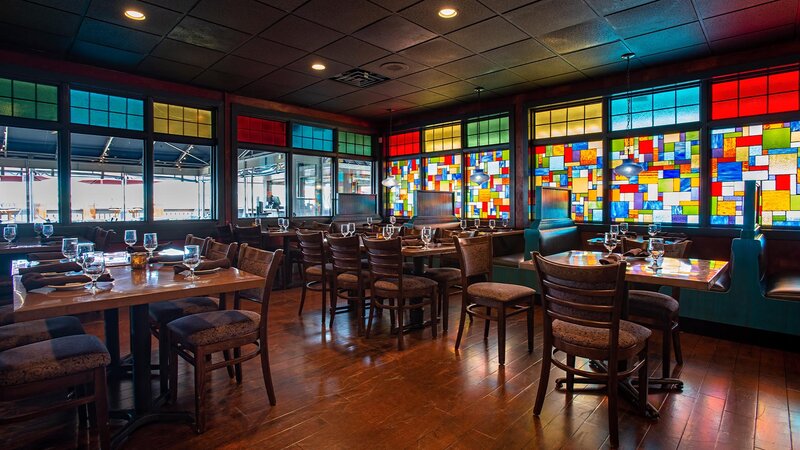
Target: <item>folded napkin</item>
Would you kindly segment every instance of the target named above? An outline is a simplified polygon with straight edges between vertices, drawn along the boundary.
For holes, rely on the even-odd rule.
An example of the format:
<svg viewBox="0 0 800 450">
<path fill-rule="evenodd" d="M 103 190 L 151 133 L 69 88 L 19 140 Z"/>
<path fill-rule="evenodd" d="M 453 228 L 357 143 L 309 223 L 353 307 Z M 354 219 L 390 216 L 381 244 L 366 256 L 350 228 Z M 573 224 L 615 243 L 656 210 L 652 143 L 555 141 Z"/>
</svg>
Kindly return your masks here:
<svg viewBox="0 0 800 450">
<path fill-rule="evenodd" d="M 125 249 L 129 253 L 135 253 L 148 252 L 142 245 L 136 245 L 134 246 L 129 246 Z M 157 252 L 164 250 L 168 247 L 172 245 L 172 241 L 167 241 L 169 242 L 160 243 L 154 251 Z"/>
<path fill-rule="evenodd" d="M 39 241 L 43 243 L 51 242 L 60 241 L 67 237 L 65 236 L 58 236 L 52 235 L 54 236 L 46 237 L 42 236 Z"/>
<path fill-rule="evenodd" d="M 647 253 L 647 251 L 640 248 L 634 248 L 622 254 L 623 257 L 646 257 L 650 256 L 648 251 Z"/>
<path fill-rule="evenodd" d="M 157 255 L 149 258 L 148 262 L 153 263 L 178 262 L 183 261 L 183 254 L 175 254 L 173 255 Z"/>
<path fill-rule="evenodd" d="M 227 258 L 221 258 L 219 259 L 202 261 L 195 269 L 195 271 L 209 270 L 214 269 L 221 268 L 226 269 L 232 266 L 230 262 Z M 189 270 L 189 268 L 182 264 L 180 264 L 173 267 L 174 271 L 177 274 Z"/>
<path fill-rule="evenodd" d="M 29 273 L 22 276 L 21 280 L 25 289 L 29 291 L 47 286 L 53 285 L 57 286 L 80 282 L 81 283 L 87 283 L 92 280 L 86 275 L 65 276 L 45 276 L 40 273 Z M 104 273 L 98 280 L 98 282 L 105 282 L 114 280 L 109 273 Z"/>
<path fill-rule="evenodd" d="M 49 273 L 53 272 L 58 273 L 64 273 L 74 271 L 81 271 L 81 266 L 75 262 L 66 262 L 68 263 L 63 263 L 41 264 L 26 268 L 20 268 L 18 272 L 22 275 L 29 273 Z"/>
<path fill-rule="evenodd" d="M 26 256 L 29 261 L 62 260 L 64 257 L 63 253 L 59 252 L 38 252 L 36 253 L 31 253 Z"/>
<path fill-rule="evenodd" d="M 622 255 L 612 253 L 612 254 L 603 257 L 599 259 L 599 263 L 602 265 L 607 265 L 616 264 L 623 260 L 624 259 Z"/>
<path fill-rule="evenodd" d="M 420 239 L 416 238 L 407 238 L 402 240 L 401 242 L 403 246 L 423 245 L 423 243 Z"/>
</svg>

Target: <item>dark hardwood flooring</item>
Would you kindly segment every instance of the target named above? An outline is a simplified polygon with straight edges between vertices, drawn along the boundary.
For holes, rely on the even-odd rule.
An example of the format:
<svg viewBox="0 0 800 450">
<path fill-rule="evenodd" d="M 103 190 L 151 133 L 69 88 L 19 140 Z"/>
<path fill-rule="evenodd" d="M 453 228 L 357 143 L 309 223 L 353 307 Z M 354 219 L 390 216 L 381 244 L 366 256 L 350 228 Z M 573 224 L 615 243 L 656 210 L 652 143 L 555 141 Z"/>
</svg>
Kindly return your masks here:
<svg viewBox="0 0 800 450">
<path fill-rule="evenodd" d="M 275 292 L 271 308 L 269 345 L 278 406 L 269 407 L 257 359 L 244 365 L 244 383 L 239 387 L 220 369 L 208 384 L 208 432 L 199 436 L 184 424 L 155 424 L 139 430 L 128 442 L 125 448 L 155 450 L 165 448 L 191 449 L 300 448 L 325 449 L 564 448 L 587 449 L 608 447 L 607 402 L 596 390 L 579 390 L 570 395 L 551 386 L 540 418 L 531 416 L 539 378 L 541 354 L 541 316 L 537 308 L 535 352 L 527 354 L 522 316 L 509 323 L 506 367 L 498 367 L 494 326 L 487 342 L 482 337 L 483 322 L 467 327 L 462 351 L 454 352 L 460 297 L 452 297 L 449 332 L 432 341 L 428 329 L 406 335 L 407 350 L 398 353 L 395 338 L 387 335 L 388 314 L 371 340 L 356 336 L 352 316 L 338 314 L 333 331 L 321 333 L 318 294 L 310 294 L 303 317 L 296 316 L 300 289 Z M 682 393 L 653 392 L 649 400 L 661 410 L 660 421 L 648 421 L 622 401 L 620 428 L 621 448 L 673 449 L 677 448 L 774 449 L 800 448 L 800 355 L 686 333 L 682 337 L 686 364 L 674 373 L 686 382 Z M 2 448 L 97 448 L 96 437 L 78 425 L 77 415 L 69 412 L 0 428 Z M 182 365 L 178 403 L 171 408 L 191 410 L 193 406 L 192 372 Z M 113 406 L 130 404 L 132 391 L 128 382 L 110 386 Z M 651 344 L 651 372 L 660 375 L 658 334 Z M 102 322 L 88 321 L 87 330 L 102 336 Z M 123 349 L 127 344 L 127 314 L 122 316 Z"/>
</svg>

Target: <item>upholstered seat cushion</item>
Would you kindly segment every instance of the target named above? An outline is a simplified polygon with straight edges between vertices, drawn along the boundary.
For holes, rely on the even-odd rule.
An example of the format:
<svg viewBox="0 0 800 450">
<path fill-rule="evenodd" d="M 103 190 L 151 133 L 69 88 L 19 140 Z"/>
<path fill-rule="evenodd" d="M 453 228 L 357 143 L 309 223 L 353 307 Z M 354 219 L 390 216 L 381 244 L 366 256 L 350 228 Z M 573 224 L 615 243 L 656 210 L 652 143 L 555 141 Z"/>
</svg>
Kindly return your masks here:
<svg viewBox="0 0 800 450">
<path fill-rule="evenodd" d="M 62 316 L 53 318 L 15 323 L 3 326 L 0 326 L 0 352 L 12 348 L 60 337 L 84 334 L 84 330 L 80 322 L 76 317 L 70 316 Z"/>
<path fill-rule="evenodd" d="M 800 300 L 800 274 L 777 274 L 768 276 L 766 296 L 770 298 L 774 298 L 786 300 Z"/>
<path fill-rule="evenodd" d="M 13 348 L 0 352 L 0 386 L 11 386 L 46 380 L 107 366 L 110 362 L 110 356 L 106 348 L 96 336 L 82 334 L 51 339 Z"/>
<path fill-rule="evenodd" d="M 601 328 L 589 327 L 575 324 L 559 320 L 554 320 L 552 324 L 552 330 L 554 338 L 559 341 L 576 346 L 585 347 L 596 349 L 609 349 L 610 339 L 610 330 Z M 628 349 L 643 343 L 651 336 L 651 331 L 645 327 L 628 321 L 620 320 L 619 345 L 619 349 Z"/>
<path fill-rule="evenodd" d="M 491 282 L 480 282 L 469 285 L 466 292 L 469 296 L 501 302 L 511 302 L 530 297 L 536 294 L 534 290 L 528 287 L 514 284 Z"/>
<path fill-rule="evenodd" d="M 313 265 L 305 269 L 306 274 L 311 276 L 322 277 L 322 265 Z M 332 273 L 333 269 L 332 263 L 326 263 L 325 268 L 326 272 Z"/>
<path fill-rule="evenodd" d="M 178 342 L 187 343 L 195 346 L 211 344 L 242 336 L 258 330 L 260 315 L 255 312 L 243 310 L 225 310 L 194 314 L 170 322 L 167 326 Z"/>
<path fill-rule="evenodd" d="M 151 320 L 160 324 L 164 324 L 188 315 L 206 312 L 215 311 L 219 309 L 217 301 L 209 297 L 191 297 L 177 300 L 154 303 L 149 305 L 149 314 Z"/>
<path fill-rule="evenodd" d="M 410 275 L 404 275 L 402 279 L 404 295 L 409 296 L 416 294 L 427 295 L 431 289 L 437 286 L 436 282 L 430 279 L 422 277 Z M 374 292 L 379 295 L 389 297 L 398 293 L 400 286 L 399 278 L 385 278 L 376 281 L 373 287 Z"/>
<path fill-rule="evenodd" d="M 524 253 L 514 253 L 509 255 L 497 256 L 493 258 L 493 264 L 499 266 L 507 267 L 518 268 L 520 263 L 524 260 Z"/>
<path fill-rule="evenodd" d="M 340 288 L 345 288 L 345 289 L 358 287 L 358 275 L 354 272 L 345 272 L 337 275 L 337 286 Z M 361 274 L 362 278 L 363 287 L 366 288 L 368 287 L 370 280 L 370 274 L 368 270 L 362 270 Z"/>
<path fill-rule="evenodd" d="M 675 299 L 668 295 L 657 292 L 642 290 L 630 290 L 628 294 L 629 315 L 651 318 L 660 320 L 677 319 L 679 312 L 679 304 Z"/>
<path fill-rule="evenodd" d="M 423 276 L 431 279 L 439 283 L 447 283 L 449 284 L 461 282 L 461 270 L 456 268 L 446 267 L 441 267 L 439 268 L 428 268 L 425 272 Z"/>
<path fill-rule="evenodd" d="M 14 323 L 13 308 L 13 304 L 4 305 L 0 306 L 0 326 L 6 325 Z"/>
</svg>

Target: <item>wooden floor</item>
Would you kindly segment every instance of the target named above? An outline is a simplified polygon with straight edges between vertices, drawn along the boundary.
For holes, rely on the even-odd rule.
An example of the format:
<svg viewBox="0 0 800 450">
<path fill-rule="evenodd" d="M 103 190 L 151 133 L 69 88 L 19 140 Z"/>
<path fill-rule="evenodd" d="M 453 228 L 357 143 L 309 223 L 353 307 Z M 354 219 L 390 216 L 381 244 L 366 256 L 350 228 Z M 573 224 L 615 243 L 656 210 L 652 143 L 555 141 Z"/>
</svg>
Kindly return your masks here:
<svg viewBox="0 0 800 450">
<path fill-rule="evenodd" d="M 406 335 L 407 350 L 398 353 L 395 338 L 387 336 L 388 314 L 377 334 L 369 340 L 355 336 L 355 324 L 348 315 L 338 315 L 333 331 L 321 333 L 318 294 L 311 294 L 303 317 L 297 317 L 299 289 L 275 293 L 271 309 L 269 345 L 278 404 L 272 408 L 268 404 L 257 359 L 246 363 L 242 387 L 229 380 L 225 371 L 217 371 L 209 385 L 208 431 L 199 437 L 185 424 L 152 425 L 138 431 L 125 447 L 133 449 L 282 448 L 344 449 L 463 448 L 602 448 L 608 446 L 607 407 L 604 396 L 587 390 L 569 395 L 551 386 L 541 417 L 531 416 L 539 378 L 541 354 L 541 314 L 537 313 L 535 353 L 527 354 L 523 319 L 509 323 L 507 365 L 498 368 L 494 326 L 489 341 L 482 340 L 482 323 L 467 328 L 465 344 L 459 354 L 453 350 L 459 303 L 453 296 L 450 331 L 432 341 L 428 329 Z M 754 448 L 777 449 L 800 448 L 800 355 L 689 334 L 682 335 L 686 364 L 677 374 L 687 383 L 682 393 L 653 393 L 649 400 L 661 410 L 660 421 L 648 421 L 624 404 L 620 417 L 621 447 L 663 449 L 686 448 Z M 0 429 L 2 448 L 96 448 L 98 441 L 78 425 L 76 414 L 64 413 Z M 178 409 L 193 409 L 192 373 L 181 366 Z M 112 406 L 131 403 L 131 387 L 127 382 L 112 387 Z M 660 374 L 658 344 L 650 343 L 652 372 Z M 89 332 L 103 335 L 100 321 L 87 324 Z M 122 337 L 128 333 L 124 316 Z"/>
</svg>

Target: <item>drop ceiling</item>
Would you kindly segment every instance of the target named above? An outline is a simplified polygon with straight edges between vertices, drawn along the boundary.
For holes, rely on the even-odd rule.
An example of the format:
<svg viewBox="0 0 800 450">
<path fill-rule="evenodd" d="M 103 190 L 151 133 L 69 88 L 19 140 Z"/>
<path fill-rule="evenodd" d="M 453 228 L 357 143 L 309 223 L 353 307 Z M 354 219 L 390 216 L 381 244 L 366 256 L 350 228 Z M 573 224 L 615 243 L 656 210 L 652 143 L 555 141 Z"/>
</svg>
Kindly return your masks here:
<svg viewBox="0 0 800 450">
<path fill-rule="evenodd" d="M 0 45 L 163 79 L 365 118 L 383 117 L 388 109 L 411 113 L 474 100 L 474 87 L 484 86 L 486 96 L 512 94 L 579 80 L 596 78 L 625 70 L 619 55 L 634 51 L 633 69 L 797 39 L 798 0 L 421 0 L 163 0 L 159 1 L 77 0 L 4 0 L 0 22 Z M 358 67 L 389 77 L 391 81 L 362 89 L 328 80 L 334 75 Z M 125 9 L 137 9 L 148 16 L 145 21 L 133 21 L 122 16 Z M 454 19 L 441 19 L 436 12 L 445 5 L 459 10 Z M 326 65 L 324 72 L 310 69 L 315 62 Z"/>
</svg>

